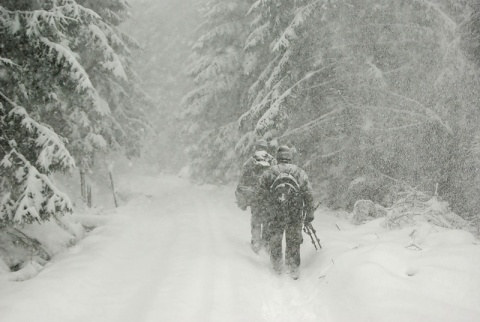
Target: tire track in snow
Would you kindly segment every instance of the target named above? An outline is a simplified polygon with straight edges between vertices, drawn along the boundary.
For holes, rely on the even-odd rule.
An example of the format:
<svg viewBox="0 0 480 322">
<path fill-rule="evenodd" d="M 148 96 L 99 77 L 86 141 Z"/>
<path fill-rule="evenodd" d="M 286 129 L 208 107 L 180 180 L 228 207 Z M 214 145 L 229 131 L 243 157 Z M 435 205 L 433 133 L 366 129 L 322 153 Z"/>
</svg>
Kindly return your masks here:
<svg viewBox="0 0 480 322">
<path fill-rule="evenodd" d="M 238 210 L 234 205 L 232 189 L 193 186 L 178 180 L 149 177 L 136 177 L 130 184 L 132 192 L 151 196 L 139 197 L 117 210 L 105 227 L 99 227 L 80 243 L 58 258 L 33 280 L 14 285 L 4 292 L 20 292 L 25 300 L 10 307 L 9 311 L 2 311 L 2 322 L 24 321 L 21 307 L 27 307 L 38 312 L 37 321 L 101 322 L 198 321 L 315 321 L 315 308 L 306 302 L 318 303 L 310 298 L 317 293 L 318 282 L 305 280 L 294 281 L 273 275 L 266 254 L 255 255 L 249 248 L 250 230 L 249 213 Z"/>
<path fill-rule="evenodd" d="M 174 245 L 162 250 L 160 257 L 169 262 L 162 269 L 162 275 L 169 276 L 162 281 L 157 296 L 153 301 L 150 313 L 144 321 L 199 321 L 199 316 L 204 321 L 253 321 L 264 317 L 263 304 L 269 300 L 269 290 L 252 280 L 252 276 L 259 274 L 264 280 L 273 279 L 267 266 L 268 258 L 256 256 L 250 249 L 248 241 L 250 237 L 249 215 L 241 212 L 232 214 L 232 201 L 223 194 L 219 188 L 197 187 L 193 193 L 183 193 L 182 209 L 176 209 L 173 216 L 176 228 L 175 232 L 178 236 Z M 246 305 L 249 311 L 238 317 L 239 305 Z"/>
<path fill-rule="evenodd" d="M 165 268 L 165 273 L 169 276 L 155 300 L 158 308 L 174 305 L 174 309 L 164 310 L 159 309 L 153 310 L 147 321 L 157 321 L 160 315 L 164 320 L 181 321 L 196 321 L 199 316 L 206 317 L 211 321 L 216 321 L 215 315 L 220 310 L 224 310 L 225 297 L 229 293 L 221 291 L 230 288 L 227 282 L 230 280 L 228 265 L 222 257 L 226 251 L 225 244 L 224 232 L 216 227 L 215 221 L 222 217 L 210 203 L 209 191 L 202 191 L 200 196 L 194 194 L 185 196 L 189 205 L 188 209 L 177 210 L 176 216 L 182 219 L 177 219 L 178 233 L 177 243 L 165 251 L 163 258 L 170 258 L 172 266 Z"/>
<path fill-rule="evenodd" d="M 198 242 L 194 245 L 198 250 L 198 254 L 184 254 L 178 258 L 179 262 L 185 261 L 186 258 L 200 256 L 201 260 L 197 259 L 198 264 L 194 273 L 186 269 L 185 275 L 189 277 L 189 292 L 174 291 L 177 301 L 185 304 L 168 316 L 162 315 L 167 320 L 198 321 L 198 317 L 208 317 L 205 321 L 318 321 L 317 307 L 312 304 L 317 302 L 313 300 L 318 293 L 319 281 L 300 280 L 296 282 L 285 276 L 279 277 L 272 273 L 268 257 L 264 252 L 257 256 L 249 248 L 250 229 L 249 214 L 245 212 L 231 213 L 235 206 L 227 191 L 217 188 L 210 191 L 201 188 L 192 197 L 195 210 L 189 213 L 189 221 L 194 223 L 195 229 L 187 229 Z M 238 317 L 239 304 L 249 308 Z M 172 279 L 172 285 L 182 285 L 180 279 Z M 165 303 L 169 298 L 163 297 L 157 303 Z M 185 245 L 180 245 L 177 250 L 181 252 Z M 194 296 L 188 295 L 193 290 Z M 154 314 L 151 321 L 156 320 Z M 316 254 L 309 252 L 309 256 Z"/>
<path fill-rule="evenodd" d="M 287 276 L 277 277 L 271 269 L 268 256 L 263 252 L 258 257 L 249 248 L 250 229 L 249 214 L 245 212 L 231 213 L 235 207 L 229 192 L 218 188 L 212 189 L 196 187 L 194 193 L 185 195 L 190 208 L 177 211 L 177 216 L 183 218 L 179 232 L 178 244 L 171 248 L 165 256 L 175 258 L 170 262 L 173 266 L 166 268 L 170 277 L 167 283 L 163 285 L 155 301 L 157 303 L 146 321 L 156 321 L 160 318 L 166 321 L 199 321 L 200 316 L 205 321 L 318 321 L 318 307 L 314 307 L 314 298 L 318 293 L 319 281 L 298 280 L 294 282 Z M 187 244 L 193 239 L 197 242 L 193 245 Z M 189 285 L 183 289 L 178 289 L 179 285 Z M 239 309 L 239 305 L 245 305 L 245 310 Z M 161 310 L 167 306 L 171 309 Z"/>
</svg>

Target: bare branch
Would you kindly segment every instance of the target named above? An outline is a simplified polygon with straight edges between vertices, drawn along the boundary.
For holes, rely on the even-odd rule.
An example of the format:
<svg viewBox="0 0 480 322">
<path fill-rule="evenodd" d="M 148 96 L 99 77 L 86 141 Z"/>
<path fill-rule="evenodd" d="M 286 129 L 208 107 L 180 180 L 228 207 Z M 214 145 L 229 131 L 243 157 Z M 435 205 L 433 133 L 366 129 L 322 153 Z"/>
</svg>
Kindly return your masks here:
<svg viewBox="0 0 480 322">
<path fill-rule="evenodd" d="M 424 122 L 417 122 L 419 123 L 410 124 L 402 126 L 387 128 L 369 128 L 369 130 L 387 132 L 396 131 L 405 129 L 418 126 L 426 123 Z"/>
<path fill-rule="evenodd" d="M 332 157 L 346 150 L 345 146 L 344 148 L 342 148 L 331 153 L 325 155 L 321 155 L 317 157 L 317 159 L 320 158 L 324 159 Z"/>
<path fill-rule="evenodd" d="M 335 117 L 334 115 L 339 113 L 344 110 L 342 109 L 344 108 L 337 108 L 325 114 L 324 114 L 318 118 L 292 130 L 282 135 L 279 139 L 282 139 L 286 137 L 290 136 L 309 130 L 311 127 L 316 126 L 331 120 Z"/>
<path fill-rule="evenodd" d="M 449 134 L 453 135 L 453 132 L 449 125 L 444 122 L 438 114 L 418 101 L 412 98 L 384 88 L 374 87 L 367 85 L 361 85 L 357 86 L 360 87 L 367 88 L 373 90 L 379 91 L 385 93 L 412 103 L 416 106 L 420 108 L 425 114 L 416 114 L 427 118 L 428 119 L 436 122 L 440 124 Z M 396 110 L 399 111 L 401 110 Z"/>
</svg>

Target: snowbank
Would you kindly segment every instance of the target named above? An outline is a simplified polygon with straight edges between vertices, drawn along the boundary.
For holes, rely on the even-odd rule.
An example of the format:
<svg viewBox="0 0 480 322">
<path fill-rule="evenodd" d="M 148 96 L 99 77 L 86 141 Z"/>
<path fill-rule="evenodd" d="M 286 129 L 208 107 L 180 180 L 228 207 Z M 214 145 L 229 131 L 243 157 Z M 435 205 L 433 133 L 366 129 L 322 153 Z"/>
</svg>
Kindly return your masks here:
<svg viewBox="0 0 480 322">
<path fill-rule="evenodd" d="M 215 187 L 210 185 L 195 186 L 177 177 L 138 175 L 118 178 L 119 189 L 131 192 L 132 199 L 116 210 L 85 216 L 85 220 L 103 219 L 102 226 L 95 229 L 77 244 L 56 256 L 35 278 L 19 283 L 0 279 L 0 310 L 3 322 L 24 321 L 72 322 L 97 321 L 105 322 L 158 321 L 269 321 L 336 322 L 364 321 L 373 322 L 397 321 L 422 322 L 480 321 L 480 270 L 480 243 L 468 231 L 441 227 L 427 221 L 417 221 L 396 229 L 388 229 L 383 224 L 386 218 L 378 218 L 359 225 L 350 224 L 346 213 L 320 208 L 313 223 L 324 249 L 317 253 L 306 235 L 301 250 L 302 263 L 300 279 L 295 281 L 284 274 L 279 276 L 273 273 L 267 253 L 261 251 L 258 256 L 250 250 L 250 214 L 237 208 L 234 202 L 234 186 Z M 24 271 L 35 273 L 36 267 L 30 264 Z"/>
<path fill-rule="evenodd" d="M 477 321 L 480 317 L 480 311 L 475 303 L 480 303 L 480 291 L 473 285 L 480 285 L 480 276 L 478 269 L 480 262 L 480 248 L 471 234 L 465 231 L 440 228 L 428 223 L 423 223 L 399 230 L 391 231 L 385 230 L 382 226 L 383 219 L 377 219 L 368 225 L 357 227 L 350 227 L 337 233 L 330 232 L 333 238 L 325 242 L 325 249 L 335 248 L 335 252 L 329 251 L 332 262 L 322 279 L 322 293 L 327 303 L 332 321 Z"/>
</svg>

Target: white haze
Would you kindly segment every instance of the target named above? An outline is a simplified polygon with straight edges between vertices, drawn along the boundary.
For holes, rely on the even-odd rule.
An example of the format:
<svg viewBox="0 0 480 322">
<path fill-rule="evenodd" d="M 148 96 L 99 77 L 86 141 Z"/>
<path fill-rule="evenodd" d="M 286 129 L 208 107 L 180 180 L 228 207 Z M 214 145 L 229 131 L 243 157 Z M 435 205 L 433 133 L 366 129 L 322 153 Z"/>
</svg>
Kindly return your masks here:
<svg viewBox="0 0 480 322">
<path fill-rule="evenodd" d="M 131 0 L 133 19 L 122 28 L 137 39 L 144 49 L 137 57 L 136 66 L 144 80 L 144 88 L 157 102 L 156 109 L 148 113 L 157 135 L 150 138 L 144 156 L 149 163 L 149 173 L 115 173 L 118 192 L 126 202 L 116 209 L 112 206 L 110 191 L 95 195 L 96 207 L 89 210 L 77 210 L 70 218 L 79 233 L 75 236 L 79 242 L 71 248 L 47 228 L 32 231 L 33 236 L 55 251 L 56 256 L 44 267 L 32 261 L 15 273 L 0 261 L 0 321 L 70 322 L 193 321 L 208 322 L 240 321 L 405 322 L 473 322 L 480 321 L 480 242 L 468 231 L 441 228 L 424 221 L 399 230 L 388 230 L 382 225 L 384 217 L 358 226 L 350 224 L 346 213 L 319 207 L 313 224 L 324 248 L 317 253 L 306 234 L 301 249 L 300 280 L 294 281 L 284 274 L 275 276 L 265 251 L 257 255 L 250 250 L 250 214 L 237 209 L 234 200 L 234 186 L 193 185 L 186 179 L 157 173 L 165 172 L 167 162 L 177 168 L 182 165 L 184 156 L 178 143 L 178 129 L 173 121 L 182 96 L 192 88 L 191 82 L 183 73 L 184 63 L 190 53 L 199 19 L 194 10 L 195 0 L 174 1 Z M 84 235 L 80 224 L 97 227 Z M 79 202 L 77 190 L 72 201 Z M 364 131 L 373 125 L 366 121 Z"/>
</svg>

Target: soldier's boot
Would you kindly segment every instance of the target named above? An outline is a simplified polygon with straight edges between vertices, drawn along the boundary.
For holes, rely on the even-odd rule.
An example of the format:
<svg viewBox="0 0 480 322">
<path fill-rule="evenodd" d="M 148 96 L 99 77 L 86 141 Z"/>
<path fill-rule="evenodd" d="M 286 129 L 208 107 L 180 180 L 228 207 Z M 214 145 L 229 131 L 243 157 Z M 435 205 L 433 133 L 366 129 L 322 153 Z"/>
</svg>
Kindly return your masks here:
<svg viewBox="0 0 480 322">
<path fill-rule="evenodd" d="M 283 260 L 279 259 L 274 259 L 276 260 L 272 260 L 272 265 L 273 269 L 276 274 L 281 275 L 283 272 Z"/>
<path fill-rule="evenodd" d="M 276 274 L 281 275 L 282 273 L 282 266 L 280 265 L 276 266 L 273 266 L 273 269 Z"/>
<path fill-rule="evenodd" d="M 262 246 L 265 250 L 268 254 L 269 252 L 270 246 L 269 246 L 271 235 L 268 223 L 265 220 L 262 224 L 262 231 L 261 238 Z"/>
<path fill-rule="evenodd" d="M 270 253 L 269 253 L 273 269 L 274 269 L 275 273 L 279 274 L 279 275 L 283 273 L 283 260 L 282 249 L 278 247 L 270 247 Z"/>
<path fill-rule="evenodd" d="M 270 250 L 269 243 L 267 242 L 262 242 L 262 247 L 267 254 L 270 254 Z"/>
<path fill-rule="evenodd" d="M 257 254 L 258 254 L 262 246 L 260 242 L 258 241 L 256 241 L 252 240 L 251 243 L 251 247 L 253 251 Z"/>
<path fill-rule="evenodd" d="M 285 259 L 287 268 L 287 272 L 293 280 L 298 280 L 300 273 L 299 274 L 300 261 L 300 242 L 298 242 L 298 233 L 301 234 L 301 229 L 300 232 L 295 231 L 295 234 L 290 234 L 292 233 L 286 235 L 286 241 L 287 243 Z"/>
<path fill-rule="evenodd" d="M 267 253 L 271 252 L 269 251 L 270 249 L 269 242 L 269 238 L 266 237 L 268 236 L 262 236 L 261 240 L 260 241 L 261 246 Z"/>
<path fill-rule="evenodd" d="M 261 224 L 258 218 L 257 217 L 252 215 L 251 228 L 251 247 L 254 252 L 258 254 L 260 250 L 262 245 L 261 244 L 262 240 L 261 235 L 262 237 L 261 230 Z"/>
<path fill-rule="evenodd" d="M 300 268 L 296 267 L 289 266 L 287 272 L 290 277 L 295 280 L 297 280 L 298 279 L 300 275 L 299 269 Z"/>
</svg>

